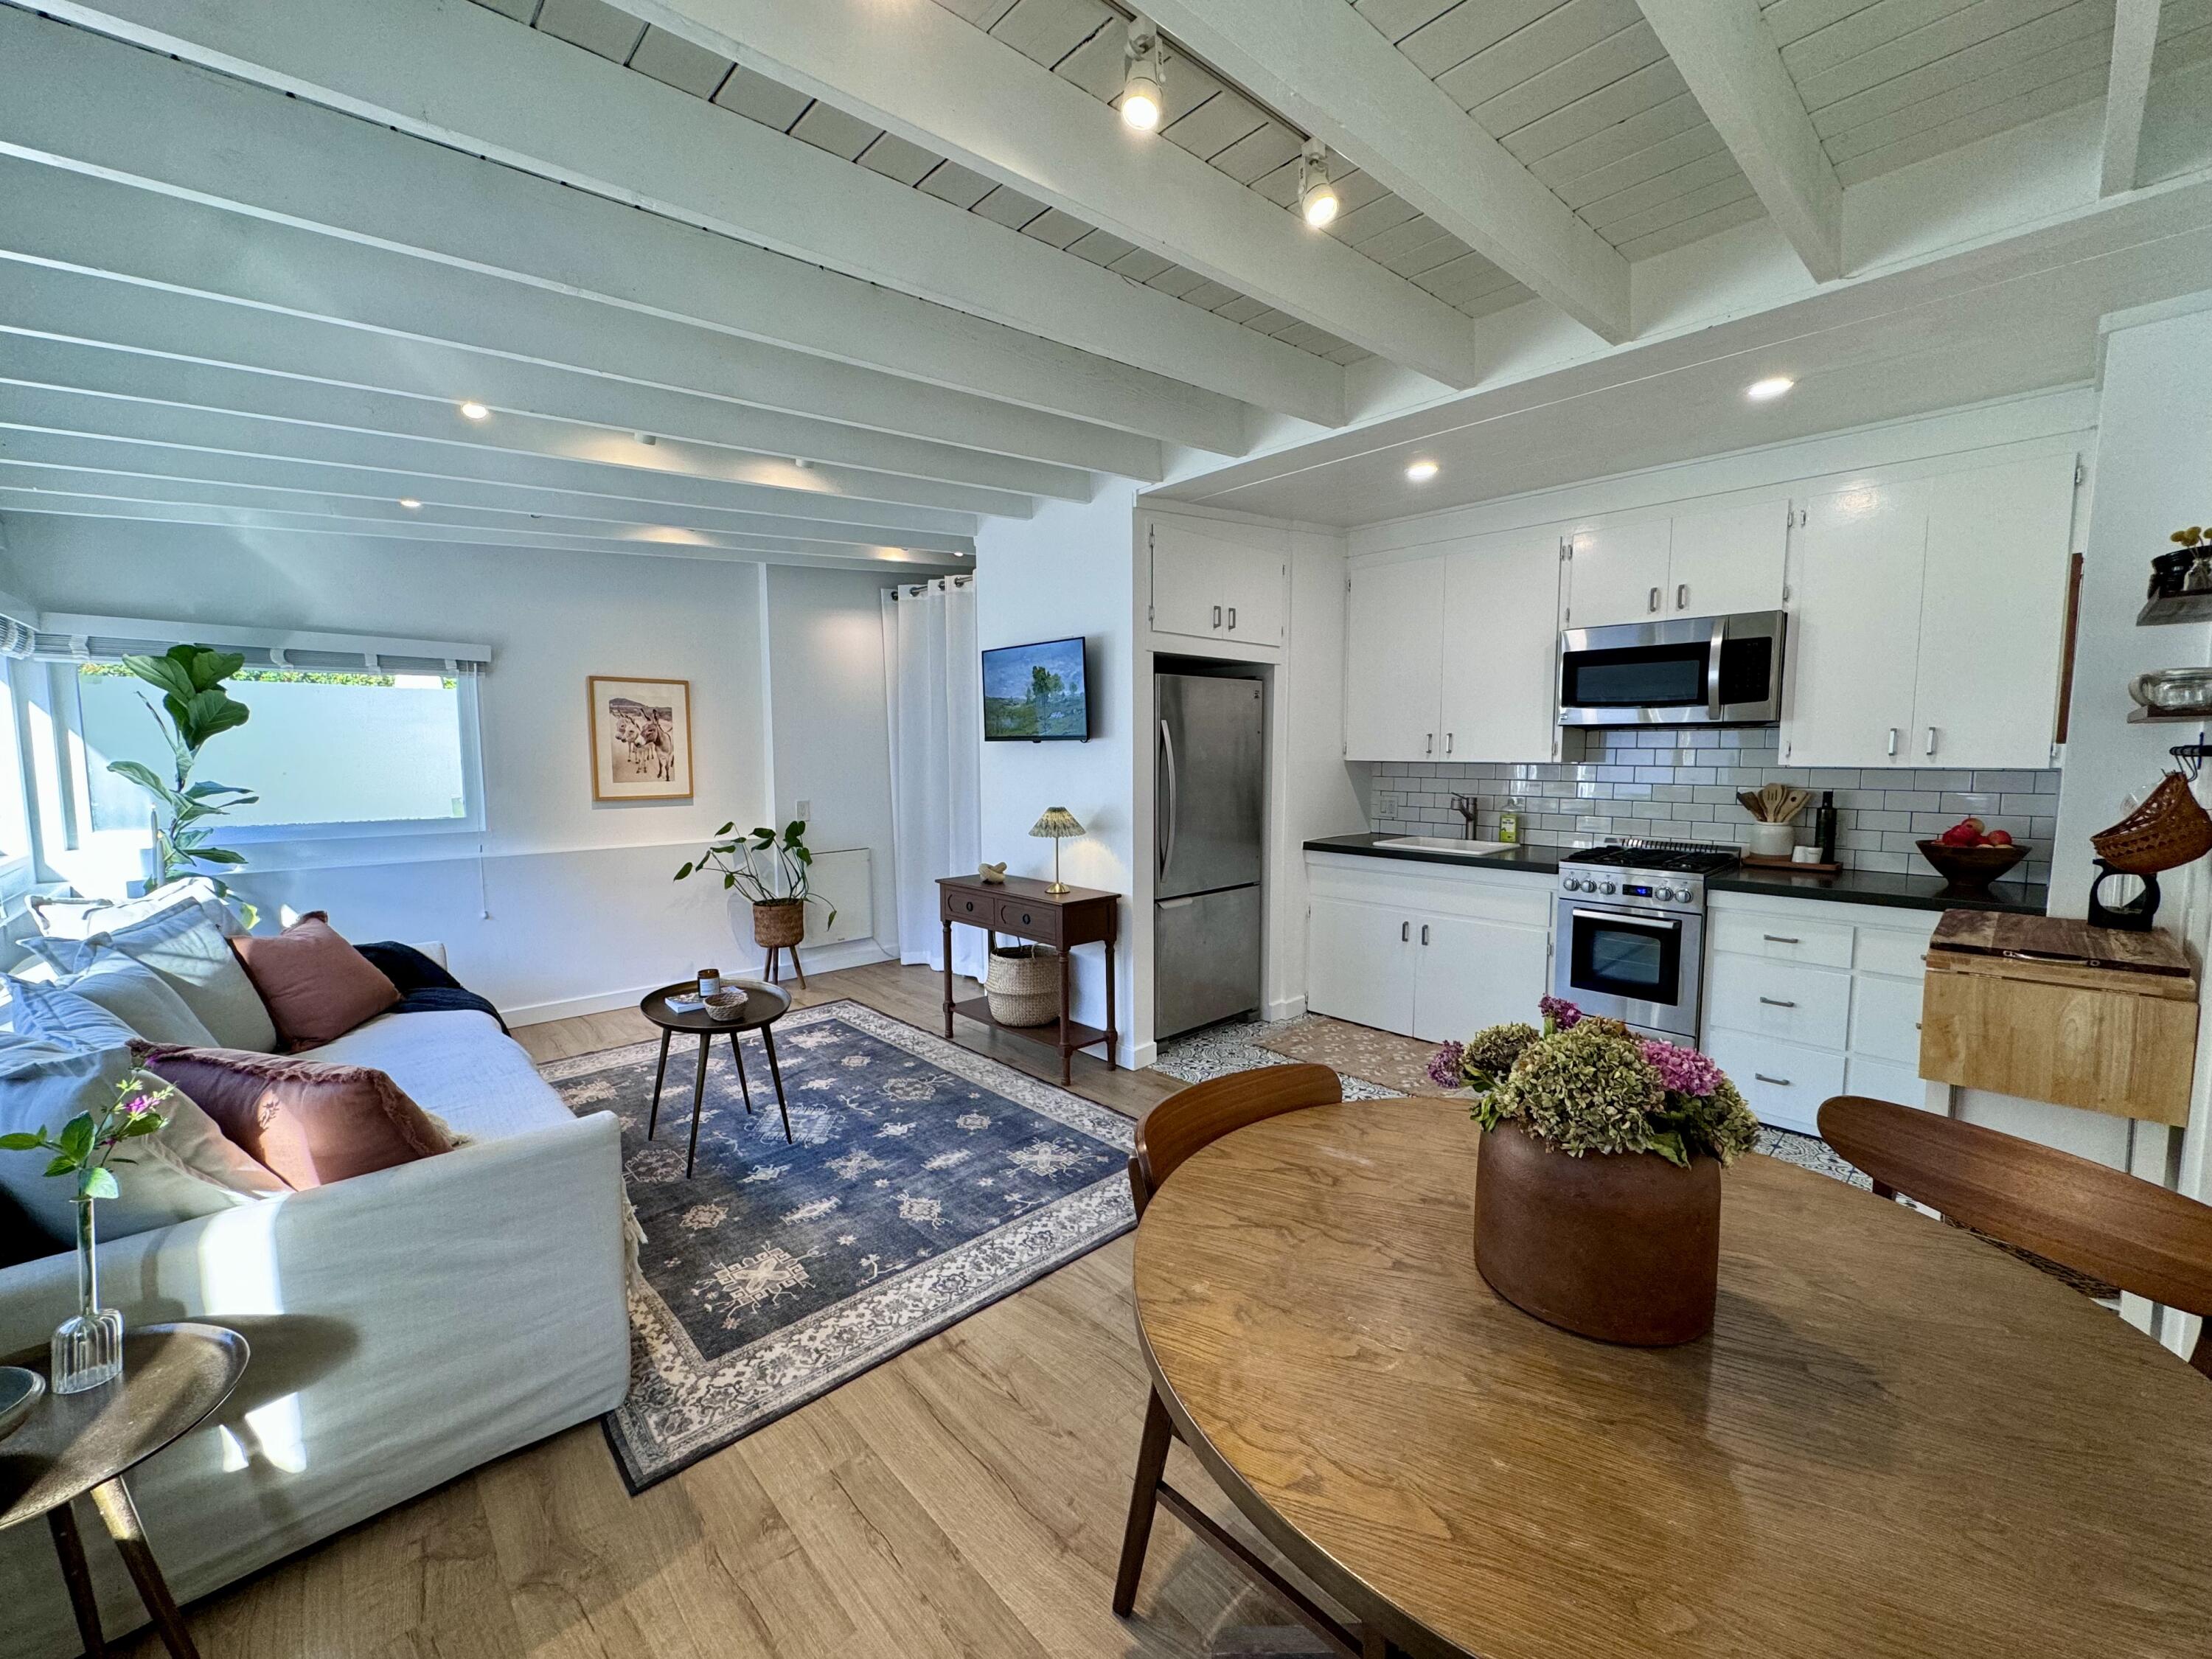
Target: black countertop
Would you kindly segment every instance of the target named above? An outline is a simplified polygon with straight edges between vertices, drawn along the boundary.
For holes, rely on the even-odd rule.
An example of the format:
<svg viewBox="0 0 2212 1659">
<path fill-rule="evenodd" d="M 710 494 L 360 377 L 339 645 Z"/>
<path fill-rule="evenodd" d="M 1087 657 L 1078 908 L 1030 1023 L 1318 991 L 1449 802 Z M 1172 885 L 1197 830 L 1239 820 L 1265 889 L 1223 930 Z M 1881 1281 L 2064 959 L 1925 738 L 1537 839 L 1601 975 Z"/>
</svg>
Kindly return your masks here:
<svg viewBox="0 0 2212 1659">
<path fill-rule="evenodd" d="M 1845 870 L 1832 877 L 1747 866 L 1706 878 L 1708 890 L 1814 899 L 1933 911 L 1958 908 L 2042 915 L 2047 904 L 2047 889 L 2044 884 L 2014 881 L 1997 882 L 1985 893 L 1963 894 L 1952 891 L 1939 876 Z M 1567 847 L 1528 842 L 1494 854 L 1469 855 L 1378 845 L 1384 836 L 1360 833 L 1306 841 L 1305 849 L 1449 866 L 1555 874 Z"/>
</svg>

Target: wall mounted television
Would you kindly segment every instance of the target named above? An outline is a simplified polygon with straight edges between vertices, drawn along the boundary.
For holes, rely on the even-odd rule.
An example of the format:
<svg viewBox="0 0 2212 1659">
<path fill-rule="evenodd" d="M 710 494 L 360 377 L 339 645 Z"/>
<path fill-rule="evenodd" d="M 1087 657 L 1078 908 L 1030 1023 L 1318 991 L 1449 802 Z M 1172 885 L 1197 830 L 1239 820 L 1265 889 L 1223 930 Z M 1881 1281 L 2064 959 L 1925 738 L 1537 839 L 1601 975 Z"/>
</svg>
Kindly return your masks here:
<svg viewBox="0 0 2212 1659">
<path fill-rule="evenodd" d="M 1085 638 L 1073 638 L 989 649 L 981 653 L 985 741 L 1085 741 L 1090 736 Z"/>
</svg>

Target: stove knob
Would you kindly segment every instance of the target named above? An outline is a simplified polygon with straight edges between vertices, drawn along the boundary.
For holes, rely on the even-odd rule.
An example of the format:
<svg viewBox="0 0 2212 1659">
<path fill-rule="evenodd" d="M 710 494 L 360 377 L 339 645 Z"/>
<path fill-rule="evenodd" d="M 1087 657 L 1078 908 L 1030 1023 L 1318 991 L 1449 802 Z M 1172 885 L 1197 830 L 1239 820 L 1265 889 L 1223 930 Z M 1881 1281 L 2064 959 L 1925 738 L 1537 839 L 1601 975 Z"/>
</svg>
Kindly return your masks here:
<svg viewBox="0 0 2212 1659">
<path fill-rule="evenodd" d="M 1600 884 L 1599 890 L 1601 894 L 1610 895 L 1615 892 L 1615 884 L 1610 880 L 1606 880 Z"/>
<path fill-rule="evenodd" d="M 1664 896 L 1680 902 L 1687 902 L 1691 896 L 1690 890 L 1686 887 L 1677 887 L 1668 894 Z"/>
<path fill-rule="evenodd" d="M 1562 885 L 1565 890 L 1571 893 L 1580 890 L 1582 884 L 1578 878 L 1569 877 L 1563 880 Z"/>
</svg>

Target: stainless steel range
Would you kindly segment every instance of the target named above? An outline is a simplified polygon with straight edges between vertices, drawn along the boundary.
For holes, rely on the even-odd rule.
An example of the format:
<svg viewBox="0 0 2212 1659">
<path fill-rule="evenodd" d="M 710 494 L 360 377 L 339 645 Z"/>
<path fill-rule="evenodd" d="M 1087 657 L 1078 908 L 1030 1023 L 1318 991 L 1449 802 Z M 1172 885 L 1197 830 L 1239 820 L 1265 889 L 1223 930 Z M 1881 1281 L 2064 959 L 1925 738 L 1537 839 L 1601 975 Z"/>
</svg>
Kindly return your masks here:
<svg viewBox="0 0 2212 1659">
<path fill-rule="evenodd" d="M 1564 854 L 1560 860 L 1553 991 L 1590 1013 L 1616 1018 L 1655 1036 L 1694 1044 L 1699 1033 L 1706 878 L 1734 868 L 1740 860 L 1735 849 L 1693 842 L 1628 840 Z"/>
</svg>

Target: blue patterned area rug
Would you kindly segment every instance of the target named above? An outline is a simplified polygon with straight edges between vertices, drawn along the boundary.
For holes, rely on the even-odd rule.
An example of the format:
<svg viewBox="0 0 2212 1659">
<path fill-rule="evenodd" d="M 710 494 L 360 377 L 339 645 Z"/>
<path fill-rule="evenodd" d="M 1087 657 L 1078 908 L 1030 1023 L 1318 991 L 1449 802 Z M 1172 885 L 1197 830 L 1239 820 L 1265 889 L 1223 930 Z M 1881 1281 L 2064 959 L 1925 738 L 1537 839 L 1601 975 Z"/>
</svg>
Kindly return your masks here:
<svg viewBox="0 0 2212 1659">
<path fill-rule="evenodd" d="M 539 1070 L 575 1111 L 612 1110 L 622 1119 L 626 1185 L 645 1236 L 631 1291 L 632 1373 L 629 1399 L 605 1420 L 611 1445 L 635 1494 L 1126 1231 L 1134 1222 L 1125 1170 L 1134 1126 L 1118 1114 L 850 1001 L 787 1013 L 775 1026 L 795 1144 L 786 1144 L 758 1036 L 743 1039 L 755 1113 L 747 1116 L 726 1036 L 714 1038 L 695 1176 L 684 1176 L 696 1039 L 678 1032 L 672 1048 L 656 1139 L 646 1139 L 659 1040 L 549 1064 Z"/>
</svg>

